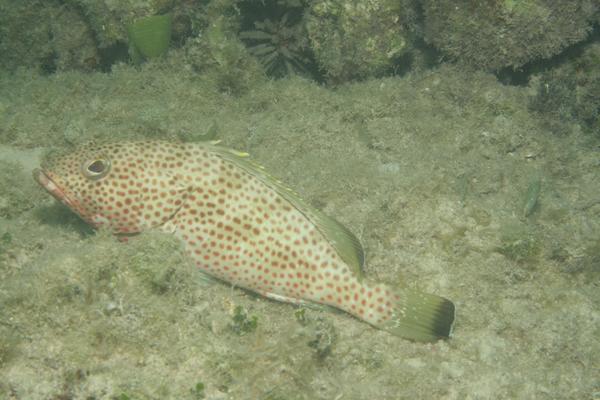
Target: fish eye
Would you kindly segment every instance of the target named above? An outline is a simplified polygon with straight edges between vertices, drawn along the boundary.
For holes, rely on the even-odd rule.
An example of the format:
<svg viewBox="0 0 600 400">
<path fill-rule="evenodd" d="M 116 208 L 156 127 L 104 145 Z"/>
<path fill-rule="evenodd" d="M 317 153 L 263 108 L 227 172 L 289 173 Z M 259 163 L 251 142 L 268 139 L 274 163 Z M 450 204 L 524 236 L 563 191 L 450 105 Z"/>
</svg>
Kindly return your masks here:
<svg viewBox="0 0 600 400">
<path fill-rule="evenodd" d="M 98 180 L 106 176 L 110 170 L 110 160 L 103 158 L 97 158 L 95 159 L 86 161 L 82 165 L 82 171 L 85 177 L 92 180 Z"/>
</svg>

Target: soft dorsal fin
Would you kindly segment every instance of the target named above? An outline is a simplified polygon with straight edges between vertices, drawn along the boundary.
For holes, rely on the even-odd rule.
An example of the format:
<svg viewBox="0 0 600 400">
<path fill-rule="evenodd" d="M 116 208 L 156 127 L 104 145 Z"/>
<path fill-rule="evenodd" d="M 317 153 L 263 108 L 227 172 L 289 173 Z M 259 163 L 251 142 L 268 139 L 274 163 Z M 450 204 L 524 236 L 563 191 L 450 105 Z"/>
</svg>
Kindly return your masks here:
<svg viewBox="0 0 600 400">
<path fill-rule="evenodd" d="M 315 208 L 306 203 L 298 194 L 265 171 L 263 167 L 249 159 L 249 154 L 214 145 L 218 142 L 209 144 L 203 144 L 212 152 L 216 154 L 223 159 L 239 167 L 260 180 L 266 185 L 274 190 L 309 219 L 318 229 L 335 249 L 344 262 L 348 264 L 356 274 L 357 277 L 362 278 L 362 273 L 364 261 L 364 252 L 361 243 L 355 235 L 339 222 Z"/>
</svg>

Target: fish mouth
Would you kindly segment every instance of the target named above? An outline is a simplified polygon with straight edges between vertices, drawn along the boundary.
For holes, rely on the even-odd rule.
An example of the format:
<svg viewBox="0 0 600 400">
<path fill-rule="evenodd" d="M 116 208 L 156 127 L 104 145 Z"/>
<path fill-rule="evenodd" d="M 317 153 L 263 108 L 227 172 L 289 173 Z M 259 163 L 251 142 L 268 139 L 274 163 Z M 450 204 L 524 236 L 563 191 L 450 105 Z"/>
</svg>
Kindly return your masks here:
<svg viewBox="0 0 600 400">
<path fill-rule="evenodd" d="M 70 208 L 73 209 L 77 209 L 75 204 L 60 187 L 60 186 L 56 184 L 48 174 L 41 169 L 37 168 L 33 170 L 33 176 L 34 180 L 50 193 L 53 197 Z"/>
<path fill-rule="evenodd" d="M 64 189 L 52 177 L 51 173 L 49 173 L 39 168 L 33 169 L 33 179 L 57 200 L 66 206 L 86 222 L 96 228 L 103 225 L 104 221 L 100 221 L 101 216 L 95 214 L 91 214 L 86 210 L 81 201 Z"/>
</svg>

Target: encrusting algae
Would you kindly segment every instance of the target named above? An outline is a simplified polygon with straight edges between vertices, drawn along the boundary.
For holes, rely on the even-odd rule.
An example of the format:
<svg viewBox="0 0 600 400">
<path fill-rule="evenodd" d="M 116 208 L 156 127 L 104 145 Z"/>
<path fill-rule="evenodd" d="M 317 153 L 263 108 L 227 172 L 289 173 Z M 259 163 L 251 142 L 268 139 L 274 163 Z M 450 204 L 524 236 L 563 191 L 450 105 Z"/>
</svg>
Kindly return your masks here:
<svg viewBox="0 0 600 400">
<path fill-rule="evenodd" d="M 94 227 L 107 227 L 122 239 L 146 230 L 156 230 L 173 234 L 185 243 L 185 251 L 202 271 L 212 276 L 276 300 L 294 303 L 320 303 L 341 309 L 376 327 L 401 337 L 417 341 L 433 341 L 450 336 L 454 320 L 454 304 L 445 298 L 408 289 L 393 289 L 381 283 L 366 282 L 362 275 L 364 256 L 360 241 L 341 224 L 305 203 L 292 191 L 247 158 L 247 154 L 220 147 L 215 143 L 173 143 L 162 141 L 128 141 L 106 144 L 87 144 L 68 154 L 51 160 L 43 168 L 34 170 L 34 178 L 56 198 Z"/>
</svg>

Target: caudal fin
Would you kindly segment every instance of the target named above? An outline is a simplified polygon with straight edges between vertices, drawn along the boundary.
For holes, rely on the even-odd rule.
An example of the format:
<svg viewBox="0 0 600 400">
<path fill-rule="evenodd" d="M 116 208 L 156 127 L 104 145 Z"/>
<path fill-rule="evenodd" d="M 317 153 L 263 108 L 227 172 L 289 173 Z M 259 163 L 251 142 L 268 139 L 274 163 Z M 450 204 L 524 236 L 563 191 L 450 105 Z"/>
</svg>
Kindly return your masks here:
<svg viewBox="0 0 600 400">
<path fill-rule="evenodd" d="M 378 328 L 407 339 L 423 342 L 429 342 L 447 338 L 451 336 L 455 315 L 455 307 L 451 300 L 435 295 L 407 289 L 405 290 L 394 290 L 391 294 L 391 314 L 387 313 L 387 318 L 378 323 L 374 324 Z"/>
<path fill-rule="evenodd" d="M 451 301 L 442 297 L 409 289 L 392 289 L 382 284 L 369 284 L 363 283 L 357 290 L 352 302 L 346 305 L 345 309 L 352 314 L 378 328 L 400 337 L 421 342 L 430 342 L 450 337 L 452 331 L 455 315 L 455 306 Z"/>
</svg>

